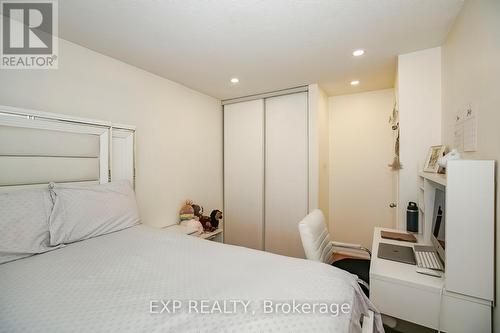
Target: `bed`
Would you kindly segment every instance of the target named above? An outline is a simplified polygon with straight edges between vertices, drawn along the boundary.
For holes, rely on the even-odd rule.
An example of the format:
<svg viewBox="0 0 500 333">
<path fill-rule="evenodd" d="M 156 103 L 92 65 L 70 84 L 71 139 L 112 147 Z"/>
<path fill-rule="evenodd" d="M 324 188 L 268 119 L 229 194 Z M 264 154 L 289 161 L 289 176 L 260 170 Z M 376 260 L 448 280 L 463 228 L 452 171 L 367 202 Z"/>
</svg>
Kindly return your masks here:
<svg viewBox="0 0 500 333">
<path fill-rule="evenodd" d="M 138 225 L 124 230 L 82 241 L 42 254 L 0 265 L 0 332 L 80 332 L 84 331 L 103 332 L 256 332 L 286 331 L 303 332 L 362 332 L 360 320 L 372 307 L 353 277 L 343 271 L 327 265 L 204 240 Z M 188 300 L 248 300 L 257 313 L 240 311 L 225 314 L 221 313 L 204 314 L 180 310 L 176 313 L 160 312 L 167 300 L 178 300 L 184 302 Z M 325 314 L 287 314 L 283 310 L 273 314 L 263 314 L 263 300 L 273 300 L 277 304 L 294 300 L 305 303 L 349 304 L 353 309 L 347 314 L 333 315 L 335 311 Z M 374 331 L 381 331 L 380 317 L 376 315 Z"/>
<path fill-rule="evenodd" d="M 0 332 L 273 332 L 383 332 L 380 315 L 362 292 L 354 277 L 346 272 L 325 264 L 227 245 L 153 228 L 140 224 L 133 191 L 135 180 L 134 127 L 8 107 L 0 107 L 0 140 L 13 143 L 0 146 L 0 264 L 0 320 Z M 49 180 L 58 182 L 47 187 Z"/>
</svg>

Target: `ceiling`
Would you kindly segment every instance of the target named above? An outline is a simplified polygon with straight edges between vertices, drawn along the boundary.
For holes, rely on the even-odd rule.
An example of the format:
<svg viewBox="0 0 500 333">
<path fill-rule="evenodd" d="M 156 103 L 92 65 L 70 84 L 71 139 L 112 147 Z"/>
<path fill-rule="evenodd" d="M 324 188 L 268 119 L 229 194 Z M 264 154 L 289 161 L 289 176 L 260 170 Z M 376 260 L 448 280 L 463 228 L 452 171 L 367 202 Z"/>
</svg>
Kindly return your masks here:
<svg viewBox="0 0 500 333">
<path fill-rule="evenodd" d="M 63 38 L 220 99 L 226 99 L 318 82 L 330 96 L 393 87 L 397 55 L 413 51 L 441 45 L 462 5 L 463 0 L 69 0 L 59 1 L 59 34 Z M 352 57 L 352 51 L 359 48 L 367 50 L 364 56 L 358 58 Z M 240 84 L 230 84 L 231 77 L 239 77 Z M 350 80 L 360 80 L 357 87 L 350 86 Z"/>
</svg>

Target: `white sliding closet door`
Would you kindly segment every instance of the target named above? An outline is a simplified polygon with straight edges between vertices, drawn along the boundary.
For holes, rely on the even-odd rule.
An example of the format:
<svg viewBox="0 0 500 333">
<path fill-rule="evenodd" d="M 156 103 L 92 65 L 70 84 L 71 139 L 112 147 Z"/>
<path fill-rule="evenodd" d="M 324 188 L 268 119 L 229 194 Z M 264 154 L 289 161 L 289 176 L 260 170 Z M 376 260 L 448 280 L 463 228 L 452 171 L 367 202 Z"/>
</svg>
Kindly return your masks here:
<svg viewBox="0 0 500 333">
<path fill-rule="evenodd" d="M 284 255 L 304 258 L 304 254 L 298 228 L 298 222 L 308 213 L 308 123 L 307 92 L 268 98 L 265 102 L 265 152 L 265 250 L 271 252 Z"/>
<path fill-rule="evenodd" d="M 224 196 L 225 200 L 224 207 L 224 235 L 225 243 L 263 250 L 264 172 L 264 101 L 261 99 L 233 104 L 224 106 Z"/>
</svg>

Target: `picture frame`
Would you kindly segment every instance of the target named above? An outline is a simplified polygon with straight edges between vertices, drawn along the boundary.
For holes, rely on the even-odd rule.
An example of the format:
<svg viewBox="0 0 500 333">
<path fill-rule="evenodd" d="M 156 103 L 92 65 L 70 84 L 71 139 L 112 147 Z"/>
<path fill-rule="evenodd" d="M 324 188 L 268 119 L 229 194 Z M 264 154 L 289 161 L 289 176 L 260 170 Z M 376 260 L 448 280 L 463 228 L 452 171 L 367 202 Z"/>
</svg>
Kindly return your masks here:
<svg viewBox="0 0 500 333">
<path fill-rule="evenodd" d="M 446 147 L 443 145 L 438 145 L 434 146 L 430 146 L 428 154 L 425 163 L 423 172 L 438 173 L 439 169 L 438 159 L 444 155 L 445 149 Z"/>
</svg>

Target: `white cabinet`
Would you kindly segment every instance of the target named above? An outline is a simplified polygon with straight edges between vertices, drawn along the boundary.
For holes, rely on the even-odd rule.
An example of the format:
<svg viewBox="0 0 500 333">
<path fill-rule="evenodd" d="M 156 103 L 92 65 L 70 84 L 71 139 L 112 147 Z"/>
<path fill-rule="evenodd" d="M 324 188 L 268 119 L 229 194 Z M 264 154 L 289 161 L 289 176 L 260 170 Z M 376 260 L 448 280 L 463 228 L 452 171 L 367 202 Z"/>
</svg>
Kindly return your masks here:
<svg viewBox="0 0 500 333">
<path fill-rule="evenodd" d="M 448 162 L 446 175 L 421 172 L 419 176 L 420 206 L 423 219 L 423 234 L 416 235 L 418 242 L 424 244 L 431 244 L 431 237 L 435 194 L 437 189 L 445 192 L 445 243 L 445 273 L 441 278 L 418 274 L 413 266 L 376 257 L 379 243 L 393 243 L 405 246 L 413 246 L 409 243 L 382 239 L 380 235 L 380 228 L 375 229 L 372 249 L 374 254 L 370 268 L 370 298 L 374 304 L 382 313 L 428 327 L 446 332 L 460 333 L 475 332 L 491 332 L 491 309 L 494 299 L 494 210 L 495 162 L 480 160 L 460 160 Z"/>
<path fill-rule="evenodd" d="M 466 160 L 468 161 L 450 161 L 447 170 L 446 203 L 446 290 L 468 296 L 490 301 L 494 299 L 494 165 L 495 161 Z"/>
<path fill-rule="evenodd" d="M 225 242 L 294 257 L 304 257 L 297 224 L 308 213 L 308 116 L 307 91 L 291 94 L 224 105 L 224 178 Z"/>
<path fill-rule="evenodd" d="M 439 188 L 445 191 L 445 221 L 445 251 L 446 291 L 471 297 L 490 302 L 494 300 L 494 211 L 495 161 L 489 160 L 458 160 L 456 161 L 449 161 L 445 175 L 421 172 L 419 176 L 423 182 L 423 205 L 423 233 L 425 241 L 429 243 L 431 238 L 435 189 Z"/>
</svg>

